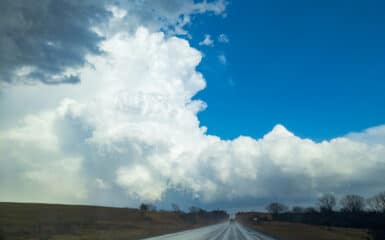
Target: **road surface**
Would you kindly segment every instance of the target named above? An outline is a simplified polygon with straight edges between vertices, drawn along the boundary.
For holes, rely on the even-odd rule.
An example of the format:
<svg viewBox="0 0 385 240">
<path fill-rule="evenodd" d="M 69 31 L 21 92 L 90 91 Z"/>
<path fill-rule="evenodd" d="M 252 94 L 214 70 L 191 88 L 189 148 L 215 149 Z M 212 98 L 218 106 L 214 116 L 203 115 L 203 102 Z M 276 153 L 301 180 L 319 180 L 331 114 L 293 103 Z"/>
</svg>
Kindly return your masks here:
<svg viewBox="0 0 385 240">
<path fill-rule="evenodd" d="M 186 231 L 149 238 L 144 240 L 276 240 L 261 233 L 247 229 L 238 223 L 229 221 L 224 223 L 214 225 Z"/>
</svg>

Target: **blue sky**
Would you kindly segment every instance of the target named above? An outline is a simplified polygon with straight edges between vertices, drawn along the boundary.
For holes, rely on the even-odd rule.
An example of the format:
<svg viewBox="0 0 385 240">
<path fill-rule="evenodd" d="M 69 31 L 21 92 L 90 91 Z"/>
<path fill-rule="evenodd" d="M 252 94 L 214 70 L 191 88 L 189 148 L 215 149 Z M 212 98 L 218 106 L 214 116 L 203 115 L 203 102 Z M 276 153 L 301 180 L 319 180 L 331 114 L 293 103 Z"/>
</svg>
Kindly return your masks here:
<svg viewBox="0 0 385 240">
<path fill-rule="evenodd" d="M 199 18 L 191 28 L 193 39 L 192 44 L 199 48 L 198 43 L 206 32 L 214 37 L 221 33 L 227 34 L 230 40 L 229 44 L 215 43 L 213 47 L 201 47 L 202 51 L 206 54 L 199 68 L 204 74 L 208 87 L 197 96 L 208 103 L 209 108 L 198 116 L 202 124 L 208 127 L 210 133 L 229 139 L 236 138 L 239 134 L 256 137 L 260 137 L 270 130 L 276 123 L 281 123 L 300 136 L 320 140 L 328 139 L 384 123 L 385 119 L 385 5 L 384 1 L 294 1 L 250 1 L 247 8 L 242 0 L 230 2 L 226 17 L 204 16 Z M 225 53 L 228 63 L 224 66 L 218 62 L 217 54 Z"/>
<path fill-rule="evenodd" d="M 165 209 L 175 202 L 187 209 L 192 204 L 209 208 L 244 209 L 262 209 L 271 201 L 314 207 L 315 200 L 324 193 L 334 193 L 338 198 L 351 193 L 369 197 L 384 190 L 385 152 L 385 3 L 381 1 L 241 1 L 147 0 L 127 1 L 89 0 L 56 0 L 38 1 L 16 0 L 11 3 L 0 1 L 0 53 L 0 82 L 0 201 L 68 203 L 136 207 L 142 202 L 152 202 Z"/>
</svg>

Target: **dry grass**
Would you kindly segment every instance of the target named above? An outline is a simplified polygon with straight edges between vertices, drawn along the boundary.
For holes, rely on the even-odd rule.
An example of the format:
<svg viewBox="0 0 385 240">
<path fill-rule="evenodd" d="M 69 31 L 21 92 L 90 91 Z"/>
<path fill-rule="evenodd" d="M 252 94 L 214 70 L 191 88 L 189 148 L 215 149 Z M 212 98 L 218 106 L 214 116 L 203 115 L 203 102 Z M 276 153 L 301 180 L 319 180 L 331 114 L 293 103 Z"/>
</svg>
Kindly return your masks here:
<svg viewBox="0 0 385 240">
<path fill-rule="evenodd" d="M 304 224 L 281 222 L 264 222 L 259 224 L 255 224 L 253 227 L 257 230 L 268 234 L 276 237 L 283 240 L 330 240 L 364 240 L 371 239 L 369 235 L 367 230 L 346 228 L 326 227 L 320 226 L 316 226 Z"/>
<path fill-rule="evenodd" d="M 295 223 L 272 221 L 264 221 L 257 223 L 253 222 L 252 219 L 257 216 L 261 218 L 262 216 L 266 218 L 266 214 L 250 213 L 244 213 L 237 215 L 237 220 L 250 227 L 256 230 L 267 234 L 277 238 L 281 240 L 368 240 L 373 239 L 368 232 L 368 230 L 362 229 L 318 226 L 314 225 Z"/>
<path fill-rule="evenodd" d="M 198 217 L 192 220 L 183 218 L 180 214 L 169 212 L 142 212 L 136 209 L 87 206 L 55 205 L 45 204 L 30 204 L 0 203 L 0 240 L 17 240 L 34 239 L 45 240 L 49 239 L 60 240 L 101 240 L 105 239 L 112 240 L 125 240 L 136 239 L 202 226 L 213 222 Z"/>
</svg>

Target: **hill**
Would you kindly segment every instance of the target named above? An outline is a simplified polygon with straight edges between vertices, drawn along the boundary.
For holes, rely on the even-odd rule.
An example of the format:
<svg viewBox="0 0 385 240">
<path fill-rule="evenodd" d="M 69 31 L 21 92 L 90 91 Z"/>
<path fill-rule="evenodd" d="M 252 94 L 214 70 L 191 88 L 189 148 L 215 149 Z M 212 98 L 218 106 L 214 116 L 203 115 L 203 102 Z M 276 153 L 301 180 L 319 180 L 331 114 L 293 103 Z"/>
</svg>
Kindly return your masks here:
<svg viewBox="0 0 385 240">
<path fill-rule="evenodd" d="M 118 239 L 125 239 L 123 240 L 135 239 L 193 228 L 218 222 L 226 218 L 226 213 L 219 211 L 210 212 L 202 211 L 194 213 L 160 212 L 156 212 L 142 211 L 137 209 L 73 205 L 18 203 L 0 203 L 0 240 L 27 239 L 42 239 L 65 240 L 107 239 L 111 240 Z"/>
</svg>

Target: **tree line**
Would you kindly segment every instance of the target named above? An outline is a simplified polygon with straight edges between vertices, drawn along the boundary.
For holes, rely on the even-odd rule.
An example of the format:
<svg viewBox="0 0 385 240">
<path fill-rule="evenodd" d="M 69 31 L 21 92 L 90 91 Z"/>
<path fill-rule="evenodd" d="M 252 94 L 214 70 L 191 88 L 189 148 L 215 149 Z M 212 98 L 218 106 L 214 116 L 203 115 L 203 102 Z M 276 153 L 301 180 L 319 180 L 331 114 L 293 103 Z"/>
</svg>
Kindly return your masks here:
<svg viewBox="0 0 385 240">
<path fill-rule="evenodd" d="M 340 208 L 338 210 L 339 212 L 352 213 L 370 212 L 377 213 L 385 213 L 385 191 L 373 196 L 367 199 L 359 195 L 353 194 L 348 194 L 342 197 L 339 201 Z M 329 213 L 337 211 L 337 198 L 334 194 L 330 193 L 326 193 L 319 197 L 316 207 L 309 207 L 293 206 L 289 212 L 289 207 L 284 204 L 277 202 L 270 203 L 266 208 L 266 210 L 274 215 L 287 212 L 298 213 L 312 213 L 316 212 L 325 213 Z"/>
<path fill-rule="evenodd" d="M 318 225 L 355 228 L 365 228 L 370 230 L 375 239 L 385 239 L 385 191 L 366 199 L 358 194 L 348 194 L 338 199 L 334 194 L 328 193 L 322 195 L 318 199 L 315 207 L 311 206 L 310 207 L 294 206 L 290 208 L 285 204 L 277 202 L 272 202 L 266 206 L 266 210 L 271 213 L 274 220 L 301 223 Z"/>
<path fill-rule="evenodd" d="M 177 214 L 184 220 L 192 224 L 198 223 L 199 221 L 203 219 L 204 220 L 213 222 L 218 221 L 225 219 L 227 219 L 229 216 L 227 212 L 223 210 L 215 210 L 209 211 L 199 207 L 193 206 L 189 207 L 188 211 L 184 211 L 180 208 L 178 204 L 174 203 L 170 205 L 173 212 Z M 147 203 L 142 203 L 139 207 L 142 213 L 149 212 L 156 212 L 158 211 L 155 205 Z M 159 210 L 159 212 L 163 212 L 165 210 Z"/>
</svg>

